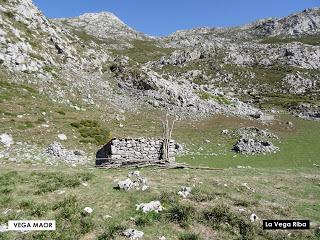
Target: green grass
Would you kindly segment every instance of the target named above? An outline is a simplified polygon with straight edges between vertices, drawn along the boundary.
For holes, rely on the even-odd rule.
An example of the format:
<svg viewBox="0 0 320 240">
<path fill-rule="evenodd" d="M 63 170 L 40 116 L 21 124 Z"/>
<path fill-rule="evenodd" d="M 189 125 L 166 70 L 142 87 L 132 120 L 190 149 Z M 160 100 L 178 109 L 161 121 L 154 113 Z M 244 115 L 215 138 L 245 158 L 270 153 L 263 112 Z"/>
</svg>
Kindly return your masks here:
<svg viewBox="0 0 320 240">
<path fill-rule="evenodd" d="M 97 169 L 53 167 L 49 170 L 42 166 L 35 166 L 31 168 L 25 165 L 6 165 L 0 169 L 0 183 L 1 189 L 10 188 L 9 193 L 0 191 L 0 212 L 8 208 L 13 210 L 7 215 L 0 215 L 0 224 L 6 223 L 10 219 L 55 219 L 57 223 L 57 232 L 31 232 L 24 234 L 24 239 L 118 239 L 124 229 L 133 228 L 143 231 L 147 240 L 155 239 L 160 236 L 175 240 L 182 239 L 210 239 L 214 237 L 220 239 L 278 239 L 282 237 L 287 240 L 287 236 L 271 231 L 263 231 L 258 223 L 251 223 L 249 219 L 250 212 L 255 212 L 260 219 L 289 219 L 296 218 L 309 219 L 316 224 L 320 223 L 318 213 L 319 207 L 318 203 L 319 191 L 317 169 L 293 170 L 242 169 L 227 169 L 222 172 L 191 170 L 169 170 L 161 171 L 151 168 L 141 170 L 141 174 L 147 178 L 151 189 L 147 192 L 125 192 L 113 189 L 114 181 L 126 178 L 128 170 L 112 170 L 106 171 Z M 185 182 L 196 186 L 195 188 L 206 189 L 206 194 L 214 194 L 215 198 L 202 198 L 200 202 L 196 198 L 182 199 L 176 193 Z M 135 204 L 149 201 L 159 199 L 166 209 L 159 214 L 153 213 L 144 214 L 135 210 Z M 58 187 L 65 190 L 64 194 L 58 194 L 54 191 L 44 191 L 38 194 L 40 183 L 58 182 L 64 183 Z M 314 227 L 309 231 L 296 232 L 290 239 L 314 239 Z M 8 232 L 0 236 L 6 239 L 15 239 L 19 233 Z M 88 181 L 88 187 L 77 184 L 71 179 L 79 179 Z M 241 186 L 244 181 L 257 190 L 254 193 Z M 93 208 L 93 213 L 89 215 L 83 213 L 84 206 Z M 244 208 L 249 212 L 241 213 L 236 209 Z M 194 190 L 191 195 L 198 195 L 199 190 Z M 240 204 L 235 199 L 247 200 Z M 110 214 L 113 218 L 104 218 Z"/>
<path fill-rule="evenodd" d="M 253 121 L 242 120 L 238 120 L 230 118 L 217 118 L 203 122 L 195 126 L 195 124 L 189 124 L 189 126 L 181 126 L 178 134 L 176 131 L 175 139 L 185 139 L 185 142 L 191 151 L 199 152 L 200 155 L 189 155 L 178 157 L 178 161 L 185 162 L 193 165 L 197 165 L 226 168 L 229 167 L 236 167 L 237 165 L 268 168 L 288 168 L 293 169 L 297 168 L 312 167 L 313 164 L 319 164 L 320 161 L 318 157 L 320 149 L 319 135 L 320 133 L 319 122 L 313 121 L 308 121 L 292 117 L 287 115 L 282 115 L 279 120 L 268 126 L 268 129 L 280 136 L 280 141 L 273 141 L 275 145 L 280 148 L 280 152 L 273 154 L 249 156 L 234 153 L 231 151 L 233 144 L 237 141 L 237 137 L 228 137 L 221 133 L 224 128 L 233 129 L 237 129 L 240 123 L 243 126 L 256 126 L 262 129 L 267 127 L 261 124 L 258 124 Z M 285 123 L 290 120 L 295 124 L 293 129 L 288 128 Z M 206 138 L 212 142 L 206 144 L 205 142 Z M 218 156 L 207 155 L 215 152 Z M 204 150 L 197 150 L 201 147 Z"/>
<path fill-rule="evenodd" d="M 5 11 L 4 13 L 3 11 L 3 15 L 8 18 L 10 19 L 14 19 L 14 13 L 9 11 Z"/>
<path fill-rule="evenodd" d="M 148 40 L 134 40 L 130 43 L 134 46 L 133 47 L 125 50 L 113 50 L 113 53 L 119 55 L 123 55 L 127 56 L 132 60 L 141 64 L 151 61 L 159 60 L 162 56 L 168 55 L 174 51 L 174 50 L 175 49 L 158 47 L 156 43 L 156 42 Z"/>
<path fill-rule="evenodd" d="M 211 99 L 221 104 L 229 105 L 230 103 L 230 101 L 224 97 L 222 96 L 217 96 L 206 92 L 200 91 L 198 92 L 197 93 L 200 98 L 200 99 L 205 100 L 209 100 Z"/>
<path fill-rule="evenodd" d="M 261 43 L 268 44 L 283 44 L 295 42 L 299 42 L 305 44 L 311 45 L 318 46 L 320 45 L 320 36 L 316 35 L 317 36 L 311 36 L 293 37 L 285 37 L 287 38 L 281 37 L 270 37 L 262 40 Z"/>
<path fill-rule="evenodd" d="M 93 143 L 98 145 L 102 145 L 106 143 L 112 139 L 110 130 L 106 128 L 101 126 L 99 122 L 95 120 L 81 120 L 83 121 L 71 123 L 70 125 L 78 130 L 82 138 L 80 141 L 84 143 Z"/>
<path fill-rule="evenodd" d="M 111 40 L 105 39 L 101 39 L 96 37 L 92 35 L 87 34 L 85 31 L 81 31 L 73 30 L 72 32 L 83 41 L 86 43 L 91 41 L 95 43 L 100 45 L 101 44 L 106 44 L 112 42 Z"/>
<path fill-rule="evenodd" d="M 179 240 L 201 240 L 201 239 L 197 234 L 191 233 L 182 233 L 181 235 L 180 233 Z"/>
<path fill-rule="evenodd" d="M 27 142 L 30 144 L 37 144 L 39 148 L 43 148 L 53 142 L 58 140 L 57 137 L 60 131 L 68 136 L 68 140 L 62 144 L 67 148 L 85 150 L 90 154 L 96 153 L 96 144 L 105 144 L 110 138 L 110 130 L 105 126 L 107 125 L 103 119 L 98 121 L 99 126 L 93 127 L 85 127 L 81 128 L 81 133 L 70 124 L 82 121 L 79 119 L 101 119 L 100 116 L 104 114 L 110 114 L 105 111 L 101 112 L 93 111 L 90 108 L 85 111 L 78 111 L 66 105 L 57 103 L 53 104 L 51 100 L 46 96 L 38 93 L 37 86 L 20 83 L 13 83 L 9 81 L 9 77 L 4 71 L 0 70 L 0 132 L 10 132 L 15 140 L 15 142 Z M 80 106 L 77 99 L 75 105 Z"/>
</svg>

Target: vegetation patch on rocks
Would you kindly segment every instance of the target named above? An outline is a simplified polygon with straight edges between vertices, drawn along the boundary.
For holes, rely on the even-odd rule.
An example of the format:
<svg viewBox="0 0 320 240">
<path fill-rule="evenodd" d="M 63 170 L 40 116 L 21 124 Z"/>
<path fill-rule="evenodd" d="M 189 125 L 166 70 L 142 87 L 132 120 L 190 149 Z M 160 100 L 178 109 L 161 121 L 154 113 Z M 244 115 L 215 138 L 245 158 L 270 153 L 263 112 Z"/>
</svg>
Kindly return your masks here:
<svg viewBox="0 0 320 240">
<path fill-rule="evenodd" d="M 111 133 L 109 129 L 100 125 L 98 121 L 94 120 L 83 120 L 79 122 L 74 122 L 70 125 L 78 130 L 82 138 L 79 142 L 86 143 L 92 143 L 98 145 L 102 145 L 111 140 Z"/>
</svg>

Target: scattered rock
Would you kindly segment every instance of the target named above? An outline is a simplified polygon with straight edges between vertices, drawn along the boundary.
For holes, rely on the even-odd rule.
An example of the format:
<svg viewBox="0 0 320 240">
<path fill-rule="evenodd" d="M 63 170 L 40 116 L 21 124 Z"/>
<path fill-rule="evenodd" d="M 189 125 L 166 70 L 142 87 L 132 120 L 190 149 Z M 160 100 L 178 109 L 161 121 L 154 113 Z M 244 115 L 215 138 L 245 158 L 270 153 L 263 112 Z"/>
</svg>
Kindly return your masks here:
<svg viewBox="0 0 320 240">
<path fill-rule="evenodd" d="M 249 187 L 247 183 L 243 183 L 242 186 L 243 186 L 247 189 L 254 193 L 257 191 L 253 188 L 251 187 Z"/>
<path fill-rule="evenodd" d="M 82 165 L 88 162 L 84 152 L 79 150 L 68 150 L 63 147 L 59 142 L 54 142 L 48 146 L 44 151 L 44 153 L 52 156 L 58 158 L 58 159 L 63 161 L 68 164 L 73 165 Z"/>
<path fill-rule="evenodd" d="M 234 145 L 233 150 L 236 152 L 244 154 L 249 154 L 254 155 L 252 154 L 271 153 L 275 153 L 279 151 L 279 148 L 274 146 L 270 141 L 263 141 L 255 139 L 249 138 L 242 138 Z"/>
<path fill-rule="evenodd" d="M 143 186 L 142 186 L 141 190 L 144 191 L 148 190 L 149 188 L 150 187 L 145 185 Z"/>
<path fill-rule="evenodd" d="M 89 207 L 85 207 L 83 211 L 84 211 L 85 214 L 91 214 L 93 211 L 93 209 Z"/>
<path fill-rule="evenodd" d="M 0 233 L 6 232 L 9 231 L 8 228 L 8 226 L 6 225 L 0 225 Z"/>
<path fill-rule="evenodd" d="M 293 123 L 290 121 L 289 121 L 285 123 L 287 124 L 287 125 L 291 127 L 293 126 Z"/>
<path fill-rule="evenodd" d="M 258 218 L 256 214 L 252 213 L 250 217 L 251 222 L 254 222 L 258 220 Z"/>
<path fill-rule="evenodd" d="M 132 189 L 140 190 L 145 191 L 150 187 L 148 185 L 147 187 L 147 182 L 145 178 L 141 176 L 139 171 L 135 171 L 133 172 L 129 172 L 128 175 L 129 178 L 123 181 L 119 181 L 117 185 L 118 185 L 117 187 L 122 190 L 128 191 Z"/>
<path fill-rule="evenodd" d="M 118 184 L 119 189 L 126 191 L 128 191 L 134 188 L 135 186 L 135 185 L 132 181 L 132 180 L 128 178 L 129 179 L 127 179 L 123 181 L 118 181 L 117 186 Z"/>
<path fill-rule="evenodd" d="M 88 187 L 89 184 L 86 182 L 82 182 L 81 185 L 85 187 Z"/>
<path fill-rule="evenodd" d="M 179 195 L 184 198 L 187 198 L 188 196 L 191 192 L 191 187 L 184 187 L 186 186 L 182 187 L 180 191 L 178 192 L 178 196 Z"/>
<path fill-rule="evenodd" d="M 74 155 L 79 156 L 84 156 L 85 154 L 85 152 L 80 150 L 74 150 L 74 153 L 73 151 Z"/>
<path fill-rule="evenodd" d="M 0 135 L 0 140 L 2 144 L 6 147 L 10 147 L 13 143 L 14 145 L 14 142 L 12 136 L 6 133 L 4 133 Z"/>
<path fill-rule="evenodd" d="M 106 215 L 102 218 L 107 219 L 112 218 L 112 216 L 110 215 Z"/>
<path fill-rule="evenodd" d="M 166 237 L 165 236 L 161 236 L 157 239 L 160 240 L 166 240 Z"/>
<path fill-rule="evenodd" d="M 253 138 L 262 140 L 265 139 L 279 139 L 279 137 L 275 134 L 271 132 L 268 130 L 262 130 L 256 127 L 244 127 L 236 130 L 235 129 L 234 135 L 239 136 L 242 138 Z"/>
<path fill-rule="evenodd" d="M 135 240 L 133 239 L 138 239 L 143 237 L 144 233 L 141 231 L 140 231 L 133 229 L 128 229 L 124 231 L 123 234 L 125 237 Z"/>
<path fill-rule="evenodd" d="M 61 195 L 65 193 L 67 191 L 63 190 L 58 190 L 55 192 L 59 195 Z"/>
<path fill-rule="evenodd" d="M 64 134 L 58 134 L 58 138 L 62 141 L 63 141 L 67 140 L 67 136 Z"/>
<path fill-rule="evenodd" d="M 12 212 L 12 209 L 8 208 L 6 209 L 2 212 L 5 216 L 6 215 L 11 212 Z"/>
<path fill-rule="evenodd" d="M 136 204 L 136 209 L 137 211 L 140 210 L 145 213 L 148 212 L 153 211 L 157 213 L 163 210 L 163 206 L 162 208 L 160 201 L 153 201 L 149 203 Z"/>
<path fill-rule="evenodd" d="M 250 169 L 253 167 L 249 166 L 244 166 L 238 165 L 237 168 L 240 169 Z"/>
<path fill-rule="evenodd" d="M 222 133 L 227 135 L 228 133 L 229 135 L 229 130 L 228 129 L 224 129 L 223 131 L 222 129 Z"/>
</svg>

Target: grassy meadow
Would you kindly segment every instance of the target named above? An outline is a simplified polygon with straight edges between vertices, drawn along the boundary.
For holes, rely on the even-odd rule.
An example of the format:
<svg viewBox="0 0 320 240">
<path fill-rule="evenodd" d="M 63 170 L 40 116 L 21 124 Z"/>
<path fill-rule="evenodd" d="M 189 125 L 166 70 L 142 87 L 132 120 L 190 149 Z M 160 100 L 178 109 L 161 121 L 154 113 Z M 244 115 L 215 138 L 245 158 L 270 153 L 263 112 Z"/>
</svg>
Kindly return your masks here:
<svg viewBox="0 0 320 240">
<path fill-rule="evenodd" d="M 147 109 L 138 113 L 123 113 L 125 120 L 116 120 L 114 111 L 109 107 L 98 112 L 87 106 L 78 106 L 86 111 L 80 111 L 68 106 L 52 102 L 29 86 L 2 81 L 0 92 L 0 133 L 6 132 L 12 135 L 15 141 L 32 143 L 44 147 L 56 140 L 59 133 L 65 133 L 69 139 L 62 144 L 68 148 L 76 148 L 84 150 L 92 156 L 92 160 L 87 166 L 77 167 L 60 166 L 50 167 L 44 164 L 35 165 L 32 159 L 21 159 L 21 163 L 17 164 L 2 159 L 0 167 L 0 225 L 6 224 L 8 220 L 21 219 L 55 219 L 57 223 L 57 231 L 51 232 L 0 233 L 0 239 L 124 239 L 120 233 L 127 228 L 134 228 L 144 232 L 144 240 L 154 240 L 161 236 L 174 240 L 239 239 L 319 239 L 320 233 L 315 230 L 320 224 L 320 169 L 313 164 L 320 165 L 320 123 L 301 119 L 285 114 L 276 115 L 276 120 L 267 124 L 252 120 L 233 117 L 216 116 L 196 121 L 187 119 L 176 122 L 173 133 L 173 138 L 183 145 L 187 153 L 177 157 L 177 162 L 185 162 L 193 166 L 222 168 L 222 171 L 196 170 L 189 169 L 171 170 L 148 168 L 141 169 L 141 175 L 147 178 L 150 189 L 145 192 L 136 191 L 124 192 L 113 189 L 117 181 L 126 179 L 129 169 L 107 170 L 93 168 L 95 153 L 103 141 L 98 132 L 117 137 L 160 137 L 162 132 L 161 120 L 165 114 L 159 111 Z M 231 149 L 237 138 L 231 135 L 225 135 L 221 133 L 223 129 L 233 130 L 248 126 L 253 126 L 269 130 L 279 136 L 280 140 L 272 140 L 281 150 L 275 154 L 256 156 L 246 156 L 233 153 Z M 311 229 L 304 231 L 263 231 L 261 224 L 262 219 L 311 219 Z M 158 214 L 143 214 L 135 210 L 135 204 L 152 201 L 160 200 L 166 210 Z M 182 186 L 192 186 L 192 194 L 186 199 L 179 198 L 177 193 Z M 91 207 L 94 211 L 90 215 L 82 213 L 85 207 Z M 254 212 L 260 220 L 252 223 L 249 217 Z M 290 120 L 293 126 L 286 124 Z M 252 168 L 236 168 L 242 166 Z"/>
</svg>

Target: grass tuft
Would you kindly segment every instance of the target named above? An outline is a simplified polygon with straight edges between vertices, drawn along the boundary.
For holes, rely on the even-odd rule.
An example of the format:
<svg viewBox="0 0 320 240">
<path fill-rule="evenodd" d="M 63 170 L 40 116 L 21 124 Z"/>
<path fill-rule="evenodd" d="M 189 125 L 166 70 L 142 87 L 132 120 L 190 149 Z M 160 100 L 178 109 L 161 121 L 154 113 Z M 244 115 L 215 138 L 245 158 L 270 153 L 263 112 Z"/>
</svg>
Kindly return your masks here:
<svg viewBox="0 0 320 240">
<path fill-rule="evenodd" d="M 98 240 L 112 240 L 116 238 L 116 236 L 120 235 L 126 228 L 124 225 L 117 223 L 111 223 L 113 224 L 109 225 L 106 231 L 98 237 Z"/>
<path fill-rule="evenodd" d="M 169 221 L 174 222 L 180 225 L 181 227 L 186 228 L 190 225 L 192 219 L 193 219 L 195 211 L 195 209 L 193 206 L 179 203 L 175 203 L 175 204 L 169 207 L 166 213 Z"/>
<path fill-rule="evenodd" d="M 194 233 L 182 233 L 181 235 L 180 233 L 179 240 L 201 240 L 200 236 Z"/>
</svg>

